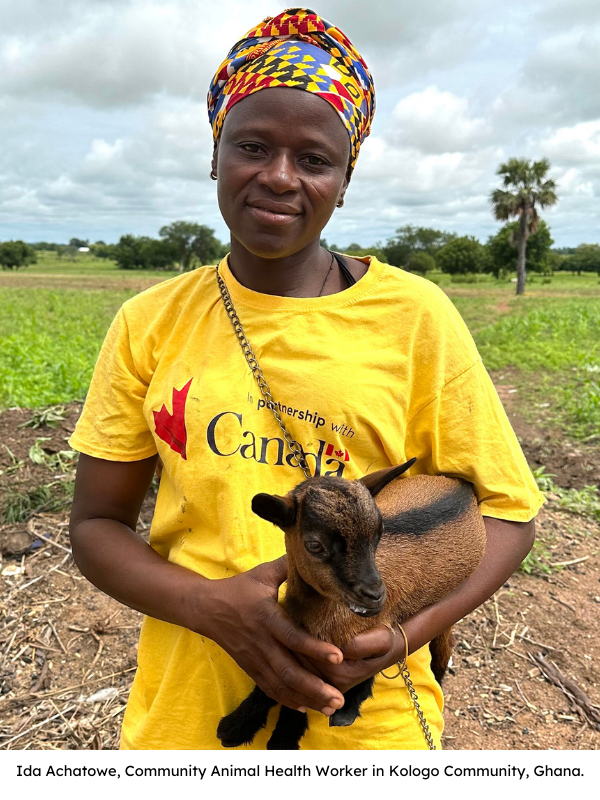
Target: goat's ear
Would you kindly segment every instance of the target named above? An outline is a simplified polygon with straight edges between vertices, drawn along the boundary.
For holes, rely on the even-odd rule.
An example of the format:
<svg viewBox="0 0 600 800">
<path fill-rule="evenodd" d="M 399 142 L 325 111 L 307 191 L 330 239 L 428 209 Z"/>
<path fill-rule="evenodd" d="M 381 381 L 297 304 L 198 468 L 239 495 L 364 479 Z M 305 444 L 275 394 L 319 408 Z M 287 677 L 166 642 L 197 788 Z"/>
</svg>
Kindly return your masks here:
<svg viewBox="0 0 600 800">
<path fill-rule="evenodd" d="M 401 465 L 383 469 L 373 473 L 364 476 L 360 480 L 369 490 L 374 498 L 385 486 L 397 477 L 405 472 L 416 462 L 417 458 L 413 458 Z"/>
<path fill-rule="evenodd" d="M 254 496 L 252 500 L 252 508 L 253 512 L 262 518 L 284 529 L 290 528 L 294 525 L 296 518 L 296 509 L 293 500 L 283 497 L 261 493 Z"/>
</svg>

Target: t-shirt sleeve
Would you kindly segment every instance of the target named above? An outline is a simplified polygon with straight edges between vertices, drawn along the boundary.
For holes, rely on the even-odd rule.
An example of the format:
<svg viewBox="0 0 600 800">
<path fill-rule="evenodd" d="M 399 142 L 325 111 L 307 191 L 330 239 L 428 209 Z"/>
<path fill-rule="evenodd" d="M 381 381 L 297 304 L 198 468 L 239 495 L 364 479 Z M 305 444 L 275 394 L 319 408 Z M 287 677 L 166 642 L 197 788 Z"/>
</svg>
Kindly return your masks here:
<svg viewBox="0 0 600 800">
<path fill-rule="evenodd" d="M 513 521 L 528 521 L 534 517 L 544 501 L 544 497 L 538 489 L 514 432 L 491 380 L 479 357 L 474 363 L 443 385 L 434 398 L 416 413 L 408 423 L 406 446 L 407 457 L 414 455 L 419 458 L 421 471 L 433 474 L 446 474 L 464 478 L 474 484 L 482 515 Z"/>
<path fill-rule="evenodd" d="M 132 352 L 129 328 L 123 307 L 117 315 L 108 332 L 95 367 L 90 387 L 81 416 L 69 441 L 72 448 L 90 456 L 115 461 L 136 461 L 155 455 L 157 450 L 152 433 L 144 416 L 144 406 L 148 385 L 138 371 Z"/>
</svg>

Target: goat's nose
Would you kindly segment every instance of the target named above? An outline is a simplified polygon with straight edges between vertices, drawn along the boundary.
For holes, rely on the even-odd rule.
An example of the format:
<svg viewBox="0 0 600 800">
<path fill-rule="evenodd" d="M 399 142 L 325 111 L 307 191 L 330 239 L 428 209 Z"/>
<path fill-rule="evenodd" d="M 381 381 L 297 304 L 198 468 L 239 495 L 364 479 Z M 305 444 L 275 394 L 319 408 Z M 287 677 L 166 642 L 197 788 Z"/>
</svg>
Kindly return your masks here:
<svg viewBox="0 0 600 800">
<path fill-rule="evenodd" d="M 377 585 L 363 588 L 361 594 L 366 598 L 374 602 L 378 602 L 383 599 L 386 590 L 384 584 L 379 584 Z"/>
</svg>

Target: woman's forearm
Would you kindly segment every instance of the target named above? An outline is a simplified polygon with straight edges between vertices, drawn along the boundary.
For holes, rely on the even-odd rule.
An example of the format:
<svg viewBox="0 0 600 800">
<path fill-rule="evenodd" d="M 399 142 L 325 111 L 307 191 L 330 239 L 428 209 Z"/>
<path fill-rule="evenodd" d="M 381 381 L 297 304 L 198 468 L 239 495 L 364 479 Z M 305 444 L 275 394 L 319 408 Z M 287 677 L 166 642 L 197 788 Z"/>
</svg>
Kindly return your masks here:
<svg viewBox="0 0 600 800">
<path fill-rule="evenodd" d="M 116 520 L 102 518 L 81 520 L 72 528 L 71 535 L 74 558 L 82 574 L 97 587 L 120 602 L 146 615 L 197 631 L 198 620 L 211 611 L 208 607 L 211 597 L 209 580 L 186 568 L 169 562 L 162 557 L 128 526 Z M 201 597 L 206 607 L 202 609 L 194 608 Z"/>
<path fill-rule="evenodd" d="M 534 520 L 524 523 L 505 521 L 485 516 L 487 540 L 484 558 L 475 572 L 456 590 L 434 606 L 427 607 L 409 619 L 403 626 L 408 638 L 411 653 L 424 645 L 478 607 L 498 590 L 519 566 L 533 545 L 535 533 Z"/>
</svg>

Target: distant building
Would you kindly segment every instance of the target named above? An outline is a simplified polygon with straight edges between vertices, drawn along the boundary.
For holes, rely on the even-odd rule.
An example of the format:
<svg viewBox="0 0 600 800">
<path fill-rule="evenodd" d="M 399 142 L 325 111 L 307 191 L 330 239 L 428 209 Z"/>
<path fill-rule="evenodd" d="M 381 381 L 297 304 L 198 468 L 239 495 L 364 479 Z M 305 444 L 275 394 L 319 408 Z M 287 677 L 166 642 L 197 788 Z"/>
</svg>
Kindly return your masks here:
<svg viewBox="0 0 600 800">
<path fill-rule="evenodd" d="M 86 253 L 90 252 L 90 248 L 86 246 L 82 247 L 80 247 L 78 248 L 78 252 L 82 253 Z"/>
</svg>

